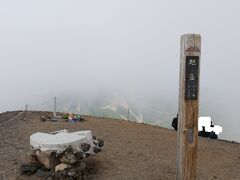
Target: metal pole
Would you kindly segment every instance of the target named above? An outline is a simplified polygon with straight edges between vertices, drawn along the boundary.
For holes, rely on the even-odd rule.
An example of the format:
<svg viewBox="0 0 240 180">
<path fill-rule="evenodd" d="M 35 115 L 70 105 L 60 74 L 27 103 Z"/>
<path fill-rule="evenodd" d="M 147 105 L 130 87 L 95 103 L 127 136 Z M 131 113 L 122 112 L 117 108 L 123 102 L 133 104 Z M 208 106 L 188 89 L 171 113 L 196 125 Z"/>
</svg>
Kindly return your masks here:
<svg viewBox="0 0 240 180">
<path fill-rule="evenodd" d="M 26 104 L 25 109 L 23 120 L 26 120 L 27 111 L 28 105 L 27 106 Z"/>
<path fill-rule="evenodd" d="M 179 101 L 179 107 L 178 126 L 177 149 L 177 171 L 176 180 L 196 180 L 197 149 L 198 139 L 198 125 L 199 103 L 199 82 L 200 66 L 201 44 L 201 39 L 200 35 L 194 34 L 186 34 L 181 36 L 181 42 L 180 76 Z"/>
<path fill-rule="evenodd" d="M 56 97 L 54 97 L 54 108 L 53 117 L 56 117 Z"/>
</svg>

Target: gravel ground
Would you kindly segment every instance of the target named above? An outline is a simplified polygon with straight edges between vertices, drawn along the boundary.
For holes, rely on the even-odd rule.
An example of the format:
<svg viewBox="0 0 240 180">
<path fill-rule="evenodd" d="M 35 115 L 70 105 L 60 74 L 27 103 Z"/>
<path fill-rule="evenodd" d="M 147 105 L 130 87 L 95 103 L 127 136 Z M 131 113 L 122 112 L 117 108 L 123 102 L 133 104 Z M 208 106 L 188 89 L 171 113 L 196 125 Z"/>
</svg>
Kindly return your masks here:
<svg viewBox="0 0 240 180">
<path fill-rule="evenodd" d="M 29 150 L 30 152 L 29 138 L 32 133 L 39 132 L 49 132 L 64 129 L 71 131 L 83 130 L 90 129 L 93 134 L 100 138 L 104 139 L 105 143 L 104 150 L 100 153 L 86 159 L 87 164 L 91 167 L 91 171 L 87 179 L 100 180 L 174 180 L 176 171 L 176 132 L 159 127 L 112 119 L 91 117 L 86 117 L 85 121 L 74 123 L 62 122 L 44 122 L 40 121 L 40 115 L 47 115 L 47 112 L 28 112 L 26 120 L 20 117 L 12 121 L 0 126 L 0 180 L 17 179 L 38 179 L 34 176 L 27 177 L 25 176 L 20 176 L 19 168 L 22 163 L 27 162 Z M 240 144 L 224 141 L 199 138 L 198 153 L 197 180 L 219 179 L 224 180 L 240 180 Z M 0 124 L 20 113 L 18 112 L 8 112 L 0 114 Z"/>
</svg>

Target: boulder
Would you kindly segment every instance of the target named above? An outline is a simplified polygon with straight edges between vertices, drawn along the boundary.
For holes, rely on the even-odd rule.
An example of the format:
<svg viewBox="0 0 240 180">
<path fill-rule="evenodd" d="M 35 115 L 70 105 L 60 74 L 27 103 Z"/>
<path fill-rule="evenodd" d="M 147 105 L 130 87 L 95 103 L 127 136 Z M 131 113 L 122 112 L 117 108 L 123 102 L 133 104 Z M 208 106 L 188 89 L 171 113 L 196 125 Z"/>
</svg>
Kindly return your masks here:
<svg viewBox="0 0 240 180">
<path fill-rule="evenodd" d="M 36 155 L 36 153 L 37 152 L 33 151 L 29 154 L 28 159 L 29 157 L 29 163 L 32 164 L 39 164 L 40 163 Z"/>
<path fill-rule="evenodd" d="M 60 159 L 61 162 L 64 163 L 73 164 L 77 162 L 77 159 L 74 154 L 69 154 L 71 153 L 62 155 L 62 157 Z"/>
<path fill-rule="evenodd" d="M 50 177 L 52 175 L 52 171 L 44 169 L 38 169 L 36 173 L 36 176 L 46 178 Z"/>
<path fill-rule="evenodd" d="M 20 171 L 22 175 L 31 175 L 35 173 L 41 166 L 38 164 L 22 164 L 20 168 Z"/>
<path fill-rule="evenodd" d="M 59 164 L 59 159 L 56 154 L 55 152 L 51 151 L 44 151 L 44 152 L 40 150 L 36 150 L 36 156 L 38 160 L 39 161 L 43 164 L 45 168 L 50 169 L 54 169 L 57 164 Z"/>
<path fill-rule="evenodd" d="M 60 160 L 62 163 L 73 164 L 77 162 L 77 159 L 73 153 L 73 149 L 70 145 L 62 154 L 61 152 L 60 159 Z"/>
<path fill-rule="evenodd" d="M 68 171 L 66 170 L 62 170 L 64 171 L 57 171 L 53 173 L 53 177 L 60 178 L 64 178 L 65 180 L 68 176 Z"/>
</svg>

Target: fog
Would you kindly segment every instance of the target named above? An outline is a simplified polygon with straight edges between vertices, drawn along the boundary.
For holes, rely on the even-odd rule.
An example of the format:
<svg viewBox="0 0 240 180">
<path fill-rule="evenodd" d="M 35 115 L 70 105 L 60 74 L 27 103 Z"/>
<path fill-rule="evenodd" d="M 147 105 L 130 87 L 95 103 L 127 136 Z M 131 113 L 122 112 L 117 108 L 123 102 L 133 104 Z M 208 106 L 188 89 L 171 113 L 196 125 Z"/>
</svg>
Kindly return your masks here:
<svg viewBox="0 0 240 180">
<path fill-rule="evenodd" d="M 1 67 L 0 76 L 1 81 L 0 106 L 0 112 L 23 108 L 27 104 L 38 104 L 55 96 L 59 99 L 58 110 L 64 109 L 65 103 L 73 101 L 81 104 L 81 108 L 97 99 L 103 100 L 102 105 L 114 102 L 119 102 L 132 105 L 144 121 L 153 120 L 160 125 L 162 121 L 170 125 L 171 120 L 178 110 L 178 97 L 180 54 L 180 36 L 185 33 L 199 33 L 202 37 L 201 74 L 200 83 L 200 116 L 211 116 L 215 124 L 223 127 L 221 138 L 231 140 L 240 141 L 240 121 L 238 117 L 240 84 L 238 79 L 240 75 L 240 61 L 239 57 L 240 43 L 240 3 L 236 1 L 207 0 L 191 1 L 123 0 L 119 1 L 105 0 L 73 1 L 50 0 L 33 1 L 28 0 L 10 0 L 6 1 L 0 0 L 0 63 Z M 152 119 L 141 114 L 142 108 L 149 112 L 153 106 L 158 107 L 156 111 L 166 114 L 158 119 Z"/>
</svg>

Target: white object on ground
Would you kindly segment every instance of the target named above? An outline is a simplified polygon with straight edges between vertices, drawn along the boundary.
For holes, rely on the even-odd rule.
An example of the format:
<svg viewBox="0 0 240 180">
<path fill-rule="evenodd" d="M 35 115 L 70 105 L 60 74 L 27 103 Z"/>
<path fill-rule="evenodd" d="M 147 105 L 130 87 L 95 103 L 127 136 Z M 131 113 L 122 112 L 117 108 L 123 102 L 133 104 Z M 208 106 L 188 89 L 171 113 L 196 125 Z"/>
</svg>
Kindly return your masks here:
<svg viewBox="0 0 240 180">
<path fill-rule="evenodd" d="M 30 136 L 30 144 L 33 148 L 34 149 L 39 149 L 42 151 L 52 150 L 57 152 L 61 152 L 65 150 L 68 146 L 70 146 L 76 151 L 82 151 L 81 144 L 86 143 L 90 144 L 91 146 L 90 150 L 88 152 L 91 154 L 95 154 L 93 151 L 94 146 L 92 138 L 92 134 L 90 130 L 80 131 L 70 133 L 66 130 L 59 130 L 61 131 L 57 131 L 49 133 L 43 133 L 39 132 L 35 133 Z"/>
<path fill-rule="evenodd" d="M 204 126 L 205 127 L 205 131 L 208 132 L 212 132 L 213 130 L 216 134 L 220 134 L 222 132 L 223 128 L 221 126 L 215 125 L 213 126 L 215 127 L 211 127 L 211 117 L 199 117 L 198 128 L 199 131 L 202 131 L 203 129 L 202 127 Z"/>
<path fill-rule="evenodd" d="M 64 163 L 62 163 L 60 164 L 55 167 L 55 171 L 62 171 L 66 169 L 71 167 L 71 165 Z"/>
</svg>

